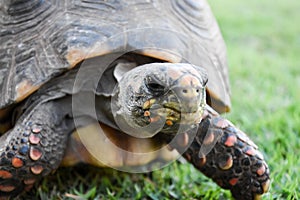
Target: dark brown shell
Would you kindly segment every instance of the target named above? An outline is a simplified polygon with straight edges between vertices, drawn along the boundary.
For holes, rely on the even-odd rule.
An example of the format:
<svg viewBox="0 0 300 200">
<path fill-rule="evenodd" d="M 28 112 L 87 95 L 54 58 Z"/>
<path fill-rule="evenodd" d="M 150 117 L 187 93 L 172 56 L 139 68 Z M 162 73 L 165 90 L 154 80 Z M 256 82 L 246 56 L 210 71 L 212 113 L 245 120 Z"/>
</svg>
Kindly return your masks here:
<svg viewBox="0 0 300 200">
<path fill-rule="evenodd" d="M 228 111 L 230 104 L 229 87 L 225 46 L 218 27 L 209 7 L 205 0 L 183 0 L 179 1 L 169 0 L 150 0 L 146 1 L 128 0 L 99 1 L 89 0 L 24 0 L 7 0 L 0 4 L 0 87 L 1 91 L 0 104 L 0 114 L 5 112 L 5 108 L 12 104 L 21 101 L 50 79 L 73 67 L 82 60 L 92 57 L 98 56 L 117 51 L 126 51 L 138 50 L 142 54 L 154 57 L 171 62 L 189 62 L 206 68 L 209 75 L 208 90 L 211 106 L 220 112 Z"/>
</svg>

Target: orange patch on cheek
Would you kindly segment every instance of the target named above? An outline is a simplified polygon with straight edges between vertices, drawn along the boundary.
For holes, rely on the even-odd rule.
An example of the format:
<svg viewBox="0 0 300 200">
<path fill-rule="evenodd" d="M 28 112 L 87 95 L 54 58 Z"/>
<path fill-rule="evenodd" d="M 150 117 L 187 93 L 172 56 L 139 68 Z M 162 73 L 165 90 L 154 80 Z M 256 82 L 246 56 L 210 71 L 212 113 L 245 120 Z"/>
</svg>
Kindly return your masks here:
<svg viewBox="0 0 300 200">
<path fill-rule="evenodd" d="M 145 111 L 144 114 L 145 117 L 149 117 L 151 115 L 150 111 Z"/>
<path fill-rule="evenodd" d="M 168 126 L 172 126 L 173 124 L 174 123 L 170 120 L 167 120 L 166 123 Z"/>
</svg>

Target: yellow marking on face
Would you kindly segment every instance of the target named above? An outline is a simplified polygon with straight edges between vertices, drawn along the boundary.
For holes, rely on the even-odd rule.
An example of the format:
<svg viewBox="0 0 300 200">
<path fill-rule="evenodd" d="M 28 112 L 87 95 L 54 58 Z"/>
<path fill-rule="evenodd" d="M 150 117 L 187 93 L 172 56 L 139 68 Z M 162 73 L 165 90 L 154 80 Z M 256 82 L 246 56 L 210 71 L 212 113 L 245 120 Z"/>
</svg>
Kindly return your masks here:
<svg viewBox="0 0 300 200">
<path fill-rule="evenodd" d="M 166 123 L 166 125 L 171 126 L 173 125 L 173 122 L 171 120 L 167 120 Z"/>
<path fill-rule="evenodd" d="M 150 111 L 145 111 L 144 114 L 145 117 L 151 116 L 149 115 L 151 114 Z"/>
<path fill-rule="evenodd" d="M 143 105 L 143 109 L 146 110 L 144 109 L 148 109 L 157 101 L 154 99 L 149 99 L 151 100 L 147 100 Z"/>
</svg>

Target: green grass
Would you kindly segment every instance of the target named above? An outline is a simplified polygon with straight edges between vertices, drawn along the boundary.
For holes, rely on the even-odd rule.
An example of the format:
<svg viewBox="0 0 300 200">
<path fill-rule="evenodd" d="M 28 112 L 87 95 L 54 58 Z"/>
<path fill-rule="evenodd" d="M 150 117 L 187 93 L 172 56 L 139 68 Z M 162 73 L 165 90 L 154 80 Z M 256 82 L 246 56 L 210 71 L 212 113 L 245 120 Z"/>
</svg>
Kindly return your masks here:
<svg viewBox="0 0 300 200">
<path fill-rule="evenodd" d="M 269 0 L 262 1 L 258 0 L 247 1 L 233 0 L 229 1 L 211 0 L 211 5 L 222 31 L 227 45 L 232 91 L 232 112 L 225 116 L 250 135 L 250 136 L 263 152 L 270 168 L 272 181 L 270 192 L 262 199 L 300 199 L 299 179 L 300 173 L 300 83 L 300 28 L 299 24 L 300 14 L 300 2 L 296 0 L 277 1 Z M 42 181 L 41 185 L 28 194 L 43 199 L 117 199 L 198 199 L 230 199 L 230 192 L 221 189 L 198 172 L 192 166 L 175 163 L 166 168 L 146 175 L 129 174 L 113 171 L 97 169 L 92 167 L 76 168 L 71 170 L 66 168 L 60 169 L 57 173 Z"/>
</svg>

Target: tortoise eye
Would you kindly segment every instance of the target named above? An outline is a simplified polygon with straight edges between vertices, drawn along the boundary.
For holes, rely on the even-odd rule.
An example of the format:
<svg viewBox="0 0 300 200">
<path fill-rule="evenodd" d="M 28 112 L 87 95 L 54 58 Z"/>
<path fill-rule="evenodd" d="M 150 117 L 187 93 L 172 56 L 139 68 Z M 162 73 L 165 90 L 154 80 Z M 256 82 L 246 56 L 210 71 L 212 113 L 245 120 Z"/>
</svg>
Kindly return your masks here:
<svg viewBox="0 0 300 200">
<path fill-rule="evenodd" d="M 207 85 L 208 81 L 208 79 L 206 77 L 203 83 L 203 87 L 205 87 Z"/>
<path fill-rule="evenodd" d="M 160 83 L 160 81 L 156 80 L 155 79 L 151 77 L 147 77 L 145 81 L 145 84 L 148 89 L 156 95 L 159 95 L 165 93 L 166 89 L 165 86 Z"/>
</svg>

